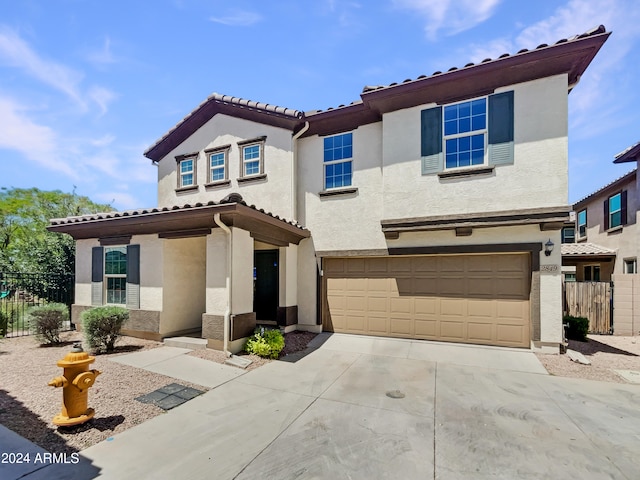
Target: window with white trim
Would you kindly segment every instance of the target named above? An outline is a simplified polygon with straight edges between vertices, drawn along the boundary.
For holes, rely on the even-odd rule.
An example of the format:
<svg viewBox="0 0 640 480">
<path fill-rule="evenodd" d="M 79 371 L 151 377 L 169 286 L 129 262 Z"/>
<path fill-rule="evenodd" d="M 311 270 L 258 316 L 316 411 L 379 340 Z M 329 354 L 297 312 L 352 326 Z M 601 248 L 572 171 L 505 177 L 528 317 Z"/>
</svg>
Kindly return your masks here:
<svg viewBox="0 0 640 480">
<path fill-rule="evenodd" d="M 587 211 L 588 210 L 584 209 L 580 211 L 579 211 L 577 215 L 578 238 L 582 238 L 586 237 L 587 233 L 586 234 L 587 222 Z"/>
<path fill-rule="evenodd" d="M 352 132 L 324 138 L 324 156 L 323 160 L 324 166 L 324 190 L 335 188 L 352 186 L 352 168 L 353 146 L 353 135 Z"/>
<path fill-rule="evenodd" d="M 195 158 L 189 158 L 183 159 L 178 161 L 179 181 L 178 186 L 179 188 L 191 186 L 195 185 Z"/>
<path fill-rule="evenodd" d="M 636 258 L 633 258 L 629 259 L 625 259 L 624 262 L 624 273 L 629 274 L 634 274 L 638 273 L 637 266 L 637 260 Z"/>
<path fill-rule="evenodd" d="M 209 167 L 209 178 L 208 180 L 210 183 L 222 181 L 226 180 L 228 178 L 227 167 L 227 150 L 217 151 L 208 153 Z"/>
<path fill-rule="evenodd" d="M 563 227 L 562 232 L 561 230 L 562 243 L 575 243 L 575 227 L 571 226 L 572 227 Z"/>
<path fill-rule="evenodd" d="M 261 144 L 254 144 L 252 145 L 242 146 L 243 176 L 247 176 L 258 175 L 261 173 Z"/>
<path fill-rule="evenodd" d="M 605 229 L 609 229 L 619 227 L 626 223 L 626 213 L 623 216 L 623 210 L 626 210 L 626 192 L 620 192 L 609 197 L 605 202 Z M 623 195 L 624 197 L 624 203 L 623 200 Z"/>
<path fill-rule="evenodd" d="M 486 97 L 445 106 L 443 118 L 444 125 L 445 169 L 482 165 L 486 163 L 485 157 L 487 130 L 487 101 Z"/>
<path fill-rule="evenodd" d="M 120 246 L 116 247 L 104 247 L 104 279 L 106 304 L 111 304 L 126 305 L 127 262 L 127 246 Z"/>
</svg>

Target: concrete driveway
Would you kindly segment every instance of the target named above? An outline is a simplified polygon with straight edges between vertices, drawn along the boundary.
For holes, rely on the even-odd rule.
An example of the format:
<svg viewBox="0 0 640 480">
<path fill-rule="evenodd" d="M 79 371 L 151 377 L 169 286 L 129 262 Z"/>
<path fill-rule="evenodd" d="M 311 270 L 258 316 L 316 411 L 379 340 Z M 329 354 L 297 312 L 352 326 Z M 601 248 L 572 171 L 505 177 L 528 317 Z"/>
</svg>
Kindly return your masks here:
<svg viewBox="0 0 640 480">
<path fill-rule="evenodd" d="M 216 388 L 185 404 L 82 452 L 82 461 L 76 465 L 53 465 L 33 472 L 25 478 L 185 479 L 474 479 L 561 478 L 600 479 L 636 479 L 640 470 L 640 386 L 576 380 L 549 376 L 533 354 L 527 351 L 342 335 L 321 335 L 315 339 L 317 349 L 293 362 L 277 361 L 237 377 L 226 375 Z"/>
</svg>

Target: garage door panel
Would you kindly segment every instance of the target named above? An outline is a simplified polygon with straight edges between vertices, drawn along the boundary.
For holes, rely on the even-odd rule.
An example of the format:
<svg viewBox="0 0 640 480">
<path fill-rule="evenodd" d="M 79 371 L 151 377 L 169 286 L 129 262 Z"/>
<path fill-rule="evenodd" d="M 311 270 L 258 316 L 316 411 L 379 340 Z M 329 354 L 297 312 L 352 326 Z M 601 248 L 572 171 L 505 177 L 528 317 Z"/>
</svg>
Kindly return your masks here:
<svg viewBox="0 0 640 480">
<path fill-rule="evenodd" d="M 324 328 L 338 332 L 511 346 L 529 347 L 529 301 L 530 275 L 528 254 L 483 254 L 469 255 L 325 259 L 327 321 Z"/>
<path fill-rule="evenodd" d="M 472 341 L 482 342 L 483 343 L 490 342 L 495 336 L 495 325 L 488 323 L 477 323 L 473 321 L 469 321 L 467 327 L 468 335 L 468 339 Z"/>
<path fill-rule="evenodd" d="M 461 321 L 441 321 L 440 326 L 440 336 L 447 339 L 451 341 L 464 342 L 466 338 L 465 333 L 465 323 Z"/>
<path fill-rule="evenodd" d="M 414 300 L 410 297 L 393 297 L 389 299 L 390 313 L 393 314 L 403 313 L 406 314 L 411 314 L 413 311 Z"/>
<path fill-rule="evenodd" d="M 413 326 L 414 322 L 409 318 L 403 318 L 391 317 L 389 320 L 390 329 L 390 333 L 397 335 L 408 336 L 413 336 Z"/>
</svg>

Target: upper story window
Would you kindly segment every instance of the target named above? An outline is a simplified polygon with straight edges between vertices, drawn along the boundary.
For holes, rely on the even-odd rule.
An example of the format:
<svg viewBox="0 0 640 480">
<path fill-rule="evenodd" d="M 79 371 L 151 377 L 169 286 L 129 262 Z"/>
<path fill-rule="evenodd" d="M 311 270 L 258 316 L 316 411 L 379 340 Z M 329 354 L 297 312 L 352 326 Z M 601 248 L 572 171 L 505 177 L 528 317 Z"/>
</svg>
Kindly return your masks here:
<svg viewBox="0 0 640 480">
<path fill-rule="evenodd" d="M 609 197 L 604 203 L 604 216 L 605 222 L 604 229 L 607 230 L 621 226 L 627 223 L 627 191 L 623 191 Z"/>
<path fill-rule="evenodd" d="M 625 259 L 624 262 L 624 273 L 629 274 L 634 274 L 638 273 L 637 266 L 637 261 L 636 257 L 631 259 Z"/>
<path fill-rule="evenodd" d="M 578 238 L 582 238 L 586 237 L 587 219 L 587 211 L 588 210 L 584 209 L 580 211 L 579 211 L 577 215 Z"/>
<path fill-rule="evenodd" d="M 177 185 L 178 189 L 192 187 L 196 188 L 196 168 L 197 152 L 192 154 L 182 155 L 176 157 L 177 165 Z"/>
<path fill-rule="evenodd" d="M 469 169 L 485 172 L 496 165 L 512 164 L 514 160 L 514 91 L 509 91 L 426 109 L 421 112 L 421 141 L 422 175 L 439 174 L 443 177 L 454 176 Z"/>
<path fill-rule="evenodd" d="M 208 183 L 218 183 L 228 180 L 228 153 L 231 145 L 224 145 L 226 146 L 205 150 L 206 157 L 208 162 Z"/>
<path fill-rule="evenodd" d="M 104 279 L 106 304 L 113 304 L 126 305 L 127 262 L 127 246 L 117 247 L 104 247 Z"/>
<path fill-rule="evenodd" d="M 346 133 L 344 134 L 324 138 L 324 188 L 327 189 L 351 186 L 352 180 L 353 133 Z"/>
<path fill-rule="evenodd" d="M 564 227 L 561 232 L 562 242 L 563 243 L 575 243 L 575 227 L 571 226 L 572 227 Z"/>
<path fill-rule="evenodd" d="M 251 177 L 255 177 L 264 178 L 264 149 L 266 136 L 256 138 L 242 141 L 237 143 L 240 149 L 240 178 Z"/>
<path fill-rule="evenodd" d="M 485 164 L 485 151 L 487 127 L 487 102 L 485 97 L 444 107 L 444 133 L 445 155 L 445 169 Z"/>
</svg>

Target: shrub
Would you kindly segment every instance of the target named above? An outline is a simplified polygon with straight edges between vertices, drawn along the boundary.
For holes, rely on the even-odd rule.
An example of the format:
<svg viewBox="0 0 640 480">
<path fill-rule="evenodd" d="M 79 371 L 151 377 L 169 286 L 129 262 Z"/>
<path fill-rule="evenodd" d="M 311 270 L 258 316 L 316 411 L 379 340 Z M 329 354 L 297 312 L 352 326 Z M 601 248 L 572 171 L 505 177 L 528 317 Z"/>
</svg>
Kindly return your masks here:
<svg viewBox="0 0 640 480">
<path fill-rule="evenodd" d="M 275 329 L 267 330 L 259 329 L 248 340 L 245 346 L 245 351 L 255 354 L 261 357 L 268 358 L 277 359 L 284 346 L 284 338 L 281 332 Z"/>
<path fill-rule="evenodd" d="M 129 311 L 122 307 L 112 306 L 104 306 L 85 310 L 82 314 L 82 320 L 83 330 L 88 346 L 95 351 L 100 351 L 111 352 L 113 351 L 122 326 L 129 317 Z"/>
<path fill-rule="evenodd" d="M 584 342 L 587 341 L 587 335 L 589 328 L 589 320 L 584 317 L 577 317 L 566 315 L 563 319 L 563 323 L 568 325 L 565 330 L 567 339 L 580 341 Z"/>
<path fill-rule="evenodd" d="M 63 322 L 68 321 L 69 317 L 68 308 L 66 305 L 59 303 L 51 303 L 45 305 L 32 307 L 28 312 L 28 319 L 29 327 L 39 341 L 44 344 L 56 344 L 60 343 L 60 331 L 63 326 Z"/>
</svg>

